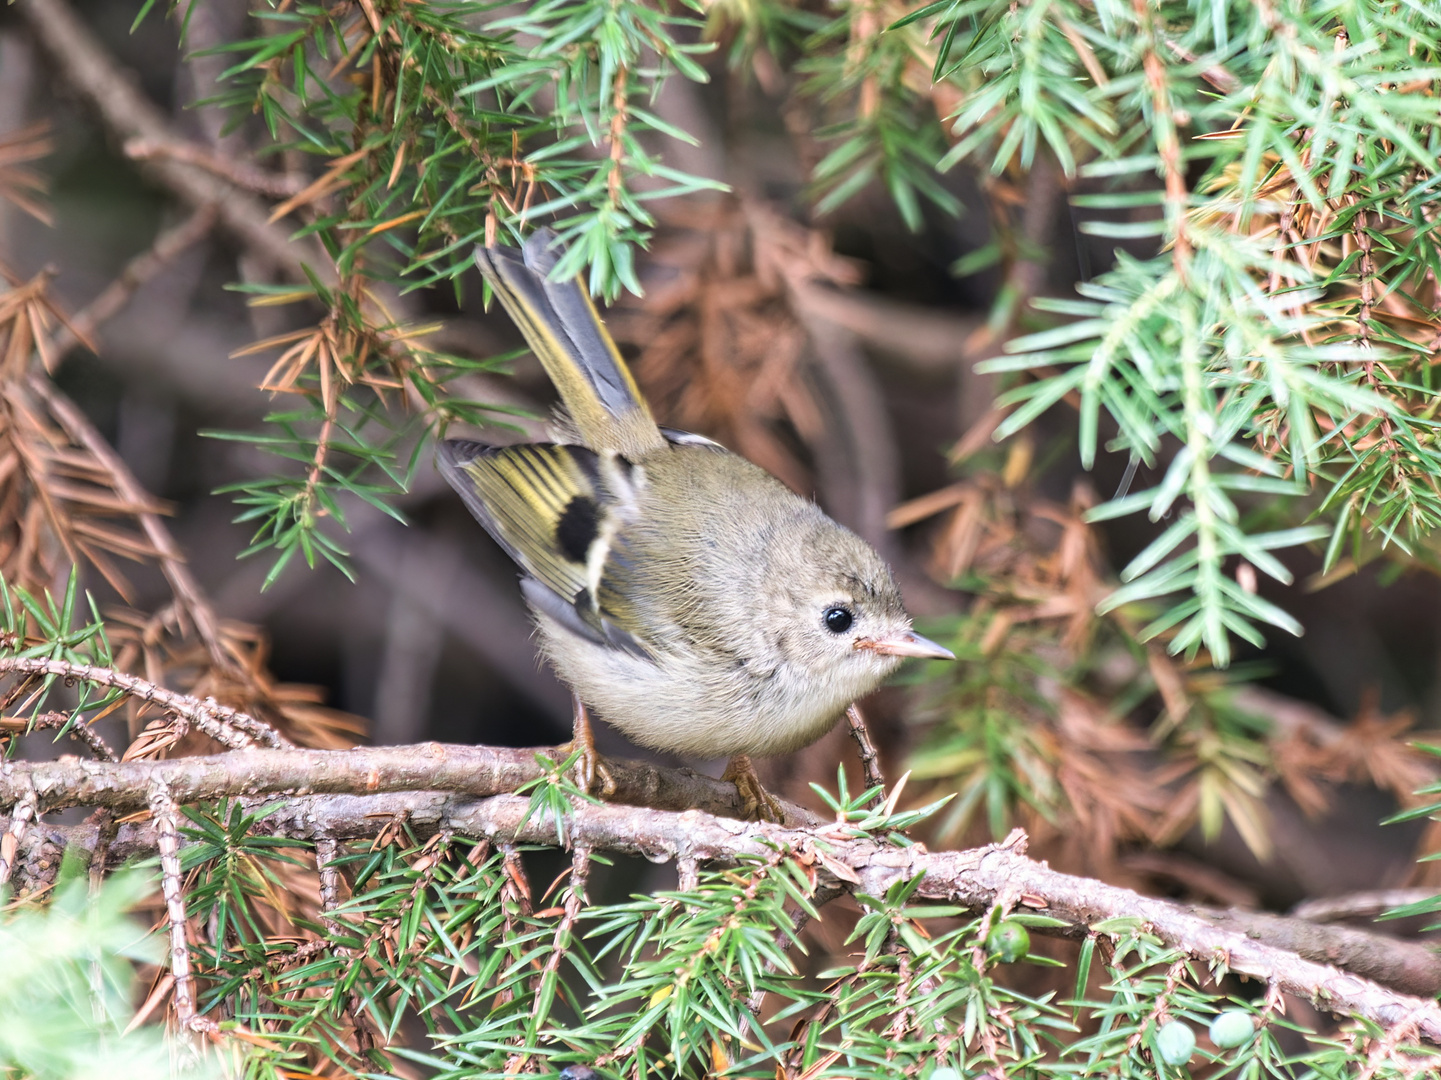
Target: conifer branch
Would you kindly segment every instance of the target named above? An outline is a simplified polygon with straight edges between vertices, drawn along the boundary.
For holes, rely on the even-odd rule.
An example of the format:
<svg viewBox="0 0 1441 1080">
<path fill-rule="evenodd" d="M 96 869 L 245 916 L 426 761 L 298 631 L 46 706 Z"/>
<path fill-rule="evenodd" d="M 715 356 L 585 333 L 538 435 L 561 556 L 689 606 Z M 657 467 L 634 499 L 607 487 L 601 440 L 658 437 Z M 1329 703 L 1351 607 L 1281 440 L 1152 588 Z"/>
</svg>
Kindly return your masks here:
<svg viewBox="0 0 1441 1080">
<path fill-rule="evenodd" d="M 1441 962 L 1422 945 L 1291 919 L 1185 906 L 1093 880 L 1060 873 L 1023 856 L 1024 839 L 972 850 L 929 852 L 922 846 L 899 847 L 834 823 L 798 828 L 721 817 L 698 810 L 668 811 L 642 806 L 585 803 L 575 806 L 564 830 L 569 843 L 589 850 L 730 866 L 747 857 L 769 859 L 782 850 L 815 864 L 820 890 L 850 889 L 879 898 L 901 882 L 919 882 L 915 896 L 984 911 L 1004 901 L 1063 922 L 1040 932 L 1082 939 L 1107 920 L 1125 920 L 1198 960 L 1267 983 L 1339 1015 L 1358 1015 L 1385 1027 L 1414 1022 L 1421 1038 L 1441 1045 L 1441 1005 L 1386 987 L 1366 976 L 1429 980 L 1430 994 L 1441 988 Z M 387 794 L 295 795 L 270 806 L 254 828 L 259 833 L 295 839 L 353 840 L 375 838 L 401 821 L 418 836 L 449 835 L 487 840 L 501 846 L 559 843 L 555 821 L 533 814 L 529 798 L 503 794 L 479 799 L 434 791 L 404 791 Z M 117 860 L 157 850 L 159 839 L 153 825 L 124 824 L 118 831 L 108 856 Z M 93 851 L 100 835 L 97 826 L 32 827 L 32 843 L 71 844 Z M 294 762 L 316 752 L 294 751 L 270 756 Z M 97 762 L 69 763 L 77 773 L 102 768 Z M 1331 966 L 1334 957 L 1344 957 L 1350 971 Z M 265 751 L 225 757 L 260 757 Z M 164 763 L 180 767 L 190 758 Z"/>
<path fill-rule="evenodd" d="M 479 797 L 511 792 L 548 774 L 538 758 L 563 761 L 565 747 L 514 748 L 423 743 L 416 745 L 335 750 L 247 748 L 221 754 L 156 761 L 140 760 L 110 763 L 87 761 L 0 761 L 0 806 L 10 806 L 33 789 L 46 811 L 73 806 L 100 806 L 128 812 L 145 807 L 149 784 L 163 778 L 178 803 L 275 794 L 373 794 L 415 791 L 442 792 Z M 739 816 L 746 805 L 732 784 L 682 769 L 669 769 L 633 761 L 606 759 L 616 786 L 616 802 L 675 811 L 697 807 L 722 816 Z M 788 826 L 820 826 L 826 820 L 800 806 L 780 800 Z M 167 693 L 148 699 L 186 715 L 172 703 L 180 702 L 189 713 L 207 715 L 204 703 Z"/>
</svg>

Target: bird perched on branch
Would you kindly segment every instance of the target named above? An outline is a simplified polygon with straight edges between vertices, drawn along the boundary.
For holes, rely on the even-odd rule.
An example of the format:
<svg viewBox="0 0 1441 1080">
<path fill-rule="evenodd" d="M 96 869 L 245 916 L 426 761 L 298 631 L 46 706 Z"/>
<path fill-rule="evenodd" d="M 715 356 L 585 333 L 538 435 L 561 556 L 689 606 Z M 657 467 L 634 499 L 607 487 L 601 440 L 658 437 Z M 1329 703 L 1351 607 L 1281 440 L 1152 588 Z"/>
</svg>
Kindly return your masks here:
<svg viewBox="0 0 1441 1080">
<path fill-rule="evenodd" d="M 586 706 L 641 745 L 693 756 L 731 758 L 726 777 L 735 781 L 751 810 L 779 814 L 755 776 L 748 756 L 780 754 L 807 746 L 829 730 L 852 702 L 876 688 L 906 657 L 955 658 L 948 650 L 914 633 L 890 570 L 871 546 L 761 469 L 704 437 L 658 427 L 580 281 L 550 279 L 560 257 L 554 233 L 541 229 L 522 248 L 477 248 L 478 267 L 555 384 L 566 412 L 554 442 L 494 447 L 455 439 L 440 446 L 439 467 L 474 516 L 524 571 L 520 587 L 536 619 L 541 650 L 576 696 L 575 744 L 586 784 L 604 772 L 594 750 Z"/>
</svg>

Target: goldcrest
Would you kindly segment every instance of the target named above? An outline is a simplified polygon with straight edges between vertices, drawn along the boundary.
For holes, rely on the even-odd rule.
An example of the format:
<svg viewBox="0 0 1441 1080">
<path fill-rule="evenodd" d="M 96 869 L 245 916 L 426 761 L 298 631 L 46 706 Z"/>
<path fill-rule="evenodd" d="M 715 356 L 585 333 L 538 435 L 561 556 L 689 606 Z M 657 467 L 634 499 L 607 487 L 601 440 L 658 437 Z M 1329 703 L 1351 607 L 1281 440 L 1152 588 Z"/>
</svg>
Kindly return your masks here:
<svg viewBox="0 0 1441 1080">
<path fill-rule="evenodd" d="M 451 440 L 440 446 L 440 469 L 470 510 L 522 570 L 521 590 L 535 617 L 541 650 L 581 702 L 640 745 L 697 757 L 780 754 L 807 746 L 828 731 L 851 703 L 878 687 L 906 657 L 955 659 L 949 651 L 913 632 L 892 572 L 871 546 L 764 471 L 707 438 L 658 426 L 581 283 L 549 279 L 559 257 L 555 234 L 541 229 L 522 248 L 479 248 L 474 255 L 481 271 L 551 378 L 567 413 L 554 442 L 497 447 Z"/>
</svg>

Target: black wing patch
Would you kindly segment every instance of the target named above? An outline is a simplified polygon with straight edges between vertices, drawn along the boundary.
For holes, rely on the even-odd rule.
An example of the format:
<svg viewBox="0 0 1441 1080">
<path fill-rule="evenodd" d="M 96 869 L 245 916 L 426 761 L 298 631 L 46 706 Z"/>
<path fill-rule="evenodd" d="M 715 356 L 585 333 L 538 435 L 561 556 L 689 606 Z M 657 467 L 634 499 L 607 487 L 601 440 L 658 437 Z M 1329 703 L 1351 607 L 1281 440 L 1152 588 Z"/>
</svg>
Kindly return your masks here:
<svg viewBox="0 0 1441 1080">
<path fill-rule="evenodd" d="M 592 545 L 599 537 L 600 527 L 598 507 L 594 498 L 586 495 L 576 495 L 567 504 L 556 526 L 555 535 L 556 545 L 564 556 L 574 562 L 584 564 Z"/>
</svg>

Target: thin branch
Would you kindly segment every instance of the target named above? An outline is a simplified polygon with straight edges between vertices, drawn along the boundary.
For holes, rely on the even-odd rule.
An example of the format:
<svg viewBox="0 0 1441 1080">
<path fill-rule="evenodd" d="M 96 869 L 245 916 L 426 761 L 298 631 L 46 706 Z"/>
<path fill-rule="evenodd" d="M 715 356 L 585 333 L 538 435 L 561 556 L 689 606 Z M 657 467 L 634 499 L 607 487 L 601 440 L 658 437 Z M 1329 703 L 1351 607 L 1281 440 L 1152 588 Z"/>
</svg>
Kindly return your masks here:
<svg viewBox="0 0 1441 1080">
<path fill-rule="evenodd" d="M 61 326 L 50 342 L 56 361 L 85 339 L 93 337 L 99 326 L 119 313 L 129 302 L 139 288 L 151 280 L 175 258 L 208 235 L 216 223 L 217 211 L 214 205 L 205 205 L 196 210 L 182 222 L 159 233 L 149 248 L 129 261 L 115 279 L 71 319 L 73 328 Z"/>
<path fill-rule="evenodd" d="M 1421 887 L 1356 892 L 1307 900 L 1291 908 L 1291 917 L 1315 923 L 1326 923 L 1365 918 L 1372 918 L 1390 910 L 1423 902 L 1436 897 L 1438 889 Z"/>
<path fill-rule="evenodd" d="M 535 663 L 533 644 L 524 637 L 506 629 L 525 617 L 518 595 L 455 557 L 452 541 L 431 535 L 414 526 L 407 528 L 379 514 L 355 521 L 350 546 L 356 563 L 376 580 L 423 610 L 424 615 L 485 660 L 492 670 L 502 673 L 513 688 L 532 706 L 556 722 L 570 726 L 571 712 L 569 693 L 544 666 Z M 492 613 L 488 620 L 473 617 L 477 610 Z M 383 715 L 377 721 L 384 726 L 389 718 Z"/>
<path fill-rule="evenodd" d="M 917 373 L 928 374 L 952 371 L 984 357 L 984 349 L 977 347 L 978 333 L 985 328 L 985 317 L 942 310 L 856 289 L 843 289 L 816 285 L 793 297 L 807 316 L 822 319 L 851 332 L 889 361 L 893 361 Z"/>
<path fill-rule="evenodd" d="M 1186 218 L 1190 194 L 1186 185 L 1176 115 L 1172 106 L 1167 69 L 1160 52 L 1160 44 L 1164 39 L 1156 17 L 1146 0 L 1131 0 L 1134 13 L 1145 39 L 1143 65 L 1152 100 L 1152 113 L 1156 147 L 1163 167 L 1165 183 L 1165 200 L 1174 233 L 1172 249 L 1173 263 L 1178 274 L 1185 279 L 1191 250 Z"/>
<path fill-rule="evenodd" d="M 921 877 L 918 896 L 954 903 L 977 912 L 1005 899 L 1023 898 L 1024 905 L 1065 923 L 1043 932 L 1076 938 L 1089 936 L 1093 923 L 1127 917 L 1168 945 L 1233 972 L 1259 979 L 1337 1014 L 1356 1014 L 1385 1026 L 1413 1020 L 1422 1038 L 1441 1044 L 1441 1005 L 1388 989 L 1367 978 L 1301 956 L 1255 936 L 1264 930 L 1225 925 L 1229 913 L 1183 906 L 1096 881 L 1059 873 L 1002 845 L 966 851 L 930 852 L 919 845 L 903 848 L 851 833 L 831 822 L 803 829 L 723 818 L 692 809 L 681 813 L 613 804 L 577 805 L 565 827 L 569 842 L 595 850 L 678 860 L 682 867 L 703 862 L 733 866 L 742 856 L 769 858 L 780 848 L 815 856 L 822 890 L 846 885 L 827 867 L 842 867 L 867 895 L 882 895 L 897 882 Z M 419 837 L 443 832 L 505 844 L 559 844 L 555 824 L 529 813 L 530 799 L 512 794 L 475 799 L 434 792 L 409 791 L 380 795 L 310 795 L 287 797 L 257 827 L 266 833 L 299 838 L 347 840 L 373 837 L 402 819 Z M 1351 962 L 1384 970 L 1398 955 L 1441 963 L 1424 945 L 1371 935 L 1368 955 L 1355 954 Z M 108 856 L 121 859 L 156 850 L 158 842 L 153 825 L 121 825 Z M 28 843 L 74 844 L 93 851 L 99 839 L 96 826 L 36 826 Z M 272 753 L 255 751 L 240 756 L 299 759 L 311 752 Z M 112 768 L 91 762 L 74 762 L 69 767 L 76 773 Z M 1310 943 L 1329 956 L 1327 938 L 1319 935 Z M 1338 928 L 1311 927 L 1324 934 Z"/>
<path fill-rule="evenodd" d="M 1329 751 L 1342 750 L 1354 734 L 1350 724 L 1335 717 L 1314 705 L 1255 685 L 1241 685 L 1235 689 L 1235 703 L 1241 710 L 1266 718 L 1278 737 L 1299 739 Z M 1435 766 L 1436 759 L 1429 755 L 1417 754 L 1418 776 L 1424 777 L 1416 786 L 1422 786 L 1441 778 L 1441 770 Z"/>
<path fill-rule="evenodd" d="M 341 879 L 339 870 L 335 863 L 338 856 L 338 843 L 332 838 L 323 837 L 316 840 L 315 846 L 320 888 L 320 910 L 322 919 L 334 935 L 336 931 L 336 922 L 332 915 L 340 903 L 340 889 Z"/>
<path fill-rule="evenodd" d="M 1225 910 L 1196 906 L 1185 909 L 1213 927 L 1234 931 L 1305 958 L 1335 965 L 1345 970 L 1355 972 L 1402 992 L 1428 997 L 1441 993 L 1441 958 L 1429 944 L 1419 941 L 1406 941 L 1359 928 L 1328 924 L 1299 917 L 1233 909 Z M 1401 948 L 1392 948 L 1388 942 L 1396 942 Z"/>
<path fill-rule="evenodd" d="M 186 925 L 187 919 L 181 881 L 181 870 L 177 824 L 178 810 L 165 782 L 156 778 L 148 788 L 147 798 L 153 820 L 162 876 L 162 889 L 169 931 L 170 970 L 174 980 L 174 999 L 177 1022 L 182 1031 L 191 1031 L 195 1017 L 194 981 L 191 972 Z"/>
<path fill-rule="evenodd" d="M 860 879 L 859 891 L 881 897 L 895 882 L 923 876 L 916 895 L 957 903 L 973 911 L 987 908 L 1003 896 L 1024 895 L 1029 905 L 1069 924 L 1061 934 L 1084 937 L 1092 923 L 1116 917 L 1132 917 L 1166 944 L 1240 974 L 1261 979 L 1333 1013 L 1359 1015 L 1384 1026 L 1413 1021 L 1421 1038 L 1441 1044 L 1441 1005 L 1416 997 L 1395 993 L 1374 982 L 1254 939 L 1246 932 L 1229 929 L 1189 909 L 1094 880 L 1065 875 L 1010 851 L 993 848 L 931 853 L 918 847 L 900 848 L 866 839 L 843 839 L 836 830 L 795 830 L 763 823 L 731 821 L 693 812 L 678 814 L 605 805 L 578 807 L 566 829 L 573 842 L 598 849 L 647 855 L 684 855 L 709 861 L 733 862 L 739 854 L 764 857 L 781 845 L 797 851 L 814 850 L 819 841 L 829 845 L 828 857 L 847 865 Z M 444 824 L 458 833 L 530 843 L 557 843 L 555 826 L 528 814 L 529 800 L 515 796 L 498 796 L 453 809 Z M 1377 938 L 1378 949 L 1408 944 Z"/>
<path fill-rule="evenodd" d="M 339 393 L 324 394 L 324 388 L 331 382 L 327 377 L 329 361 L 322 357 L 320 363 L 322 390 L 323 421 L 316 439 L 315 451 L 307 473 L 305 487 L 299 503 L 306 508 L 305 514 L 317 516 L 315 509 L 316 491 L 324 475 L 339 408 Z"/>
<path fill-rule="evenodd" d="M 216 176 L 239 188 L 277 199 L 287 199 L 299 193 L 310 182 L 304 178 L 267 172 L 248 163 L 226 157 L 189 141 L 138 137 L 126 141 L 123 148 L 126 156 L 135 161 L 169 160 L 192 165 Z"/>
<path fill-rule="evenodd" d="M 22 793 L 15 805 L 14 811 L 0 840 L 0 886 L 4 886 L 10 880 L 21 844 L 25 838 L 30 825 L 38 814 L 38 795 L 33 789 Z"/>
<path fill-rule="evenodd" d="M 228 753 L 157 761 L 96 762 L 14 761 L 0 763 L 0 806 L 11 806 L 28 791 L 36 791 L 46 811 L 72 806 L 100 806 L 126 811 L 144 808 L 149 785 L 157 778 L 165 779 L 175 800 L 186 803 L 232 797 L 287 793 L 308 794 L 384 793 L 424 791 L 484 796 L 507 793 L 546 774 L 536 754 L 563 761 L 564 747 L 525 749 L 424 743 L 410 746 L 357 748 L 348 750 L 248 749 Z M 615 801 L 670 810 L 699 808 L 723 816 L 740 817 L 745 804 L 732 784 L 683 770 L 668 769 L 638 762 L 610 759 L 606 763 L 616 784 Z M 828 820 L 797 806 L 778 799 L 790 827 L 819 826 Z"/>
<path fill-rule="evenodd" d="M 858 745 L 863 771 L 864 785 L 866 789 L 880 788 L 876 798 L 883 802 L 885 798 L 885 787 L 884 778 L 879 765 L 879 756 L 871 739 L 863 717 L 857 705 L 853 703 L 847 710 L 846 717 L 850 733 Z"/>
<path fill-rule="evenodd" d="M 552 939 L 550 952 L 542 968 L 532 977 L 530 990 L 534 998 L 538 1001 L 547 982 L 559 979 L 561 966 L 568 954 L 576 924 L 587 902 L 586 888 L 588 883 L 591 863 L 591 849 L 577 843 L 571 853 L 572 859 L 565 897 Z M 520 1053 L 511 1055 L 506 1067 L 508 1072 L 522 1073 L 532 1054 L 528 1047 Z M 543 1022 L 543 1016 L 534 1020 L 536 1028 Z"/>
<path fill-rule="evenodd" d="M 11 672 L 50 675 L 89 682 L 118 689 L 131 696 L 156 705 L 181 717 L 215 740 L 234 750 L 246 749 L 254 738 L 277 748 L 288 748 L 294 745 L 268 724 L 210 698 L 202 699 L 174 692 L 149 681 L 112 669 L 46 658 L 0 657 L 0 674 Z"/>
<path fill-rule="evenodd" d="M 612 110 L 608 134 L 610 166 L 607 177 L 607 188 L 613 205 L 619 205 L 624 184 L 625 144 L 626 128 L 629 117 L 628 111 L 629 93 L 629 72 L 623 64 L 618 69 L 613 77 Z"/>
<path fill-rule="evenodd" d="M 216 667 L 232 677 L 243 679 L 245 673 L 221 642 L 216 615 L 189 570 L 177 544 L 157 513 L 143 508 L 156 505 L 154 499 L 135 478 L 129 468 L 79 408 L 39 369 L 29 375 L 28 390 L 40 399 L 71 441 L 84 448 L 107 473 L 109 485 L 125 502 L 138 509 L 134 516 L 157 555 L 160 567 L 172 589 L 183 621 L 190 622 Z M 217 212 L 214 204 L 207 204 L 178 226 L 161 233 L 148 250 L 130 261 L 116 280 L 70 321 L 64 320 L 41 359 L 48 353 L 52 364 L 78 344 L 87 344 L 95 329 L 123 308 L 135 291 L 184 250 L 200 240 L 213 227 Z"/>
<path fill-rule="evenodd" d="M 72 738 L 84 742 L 89 748 L 96 759 L 115 763 L 119 758 L 108 744 L 93 728 L 90 723 L 63 712 L 47 712 L 31 719 L 23 717 L 0 717 L 0 731 L 11 731 L 21 734 L 43 729 L 60 731 Z"/>
</svg>

